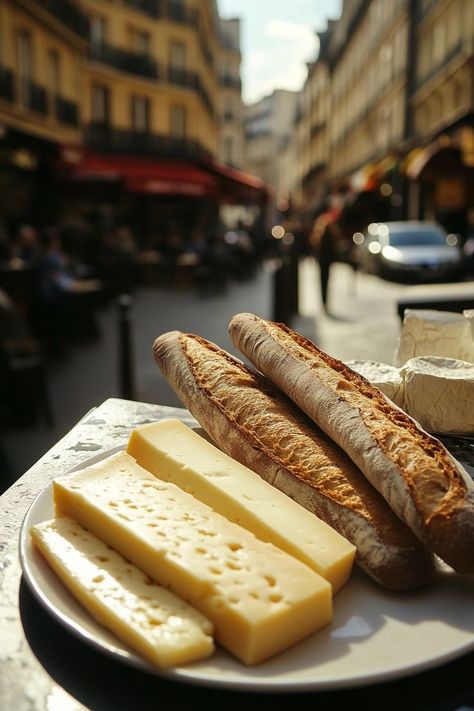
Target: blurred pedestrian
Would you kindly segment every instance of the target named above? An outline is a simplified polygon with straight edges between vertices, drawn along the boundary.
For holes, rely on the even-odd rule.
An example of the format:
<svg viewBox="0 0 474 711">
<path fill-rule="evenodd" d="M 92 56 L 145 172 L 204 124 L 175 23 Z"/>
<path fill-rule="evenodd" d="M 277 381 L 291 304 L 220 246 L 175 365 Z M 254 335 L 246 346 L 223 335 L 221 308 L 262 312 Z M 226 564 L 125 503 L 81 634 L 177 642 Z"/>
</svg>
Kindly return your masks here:
<svg viewBox="0 0 474 711">
<path fill-rule="evenodd" d="M 13 264 L 20 266 L 24 266 L 35 267 L 42 255 L 42 249 L 39 235 L 36 229 L 31 224 L 23 223 L 19 227 L 12 242 L 10 252 L 10 259 Z"/>
<path fill-rule="evenodd" d="M 313 250 L 313 255 L 318 264 L 320 279 L 320 292 L 322 304 L 325 311 L 328 312 L 328 293 L 331 267 L 337 256 L 337 235 L 338 231 L 337 224 L 330 212 L 325 212 L 316 219 L 310 238 L 310 242 Z"/>
</svg>

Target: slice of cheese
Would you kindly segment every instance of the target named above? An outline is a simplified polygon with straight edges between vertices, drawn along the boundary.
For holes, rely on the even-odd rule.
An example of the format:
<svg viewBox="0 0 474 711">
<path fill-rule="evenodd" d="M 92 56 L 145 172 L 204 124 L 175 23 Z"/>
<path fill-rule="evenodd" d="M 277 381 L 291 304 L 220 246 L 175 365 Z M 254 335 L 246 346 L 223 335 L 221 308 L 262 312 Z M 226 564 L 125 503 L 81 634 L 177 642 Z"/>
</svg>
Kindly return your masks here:
<svg viewBox="0 0 474 711">
<path fill-rule="evenodd" d="M 474 364 L 456 359 L 426 356 L 410 359 L 400 371 L 405 383 L 403 408 L 427 430 L 432 433 L 439 434 L 447 433 L 474 434 Z"/>
<path fill-rule="evenodd" d="M 330 582 L 335 592 L 345 583 L 350 575 L 356 550 L 355 546 L 328 525 L 249 469 L 231 458 L 186 425 L 177 419 L 168 419 L 144 425 L 132 431 L 126 451 L 143 467 L 162 480 L 170 481 L 205 503 L 224 516 L 251 531 L 261 540 L 268 541 L 307 564 Z"/>
<path fill-rule="evenodd" d="M 260 541 L 253 534 L 227 519 L 171 483 L 161 481 L 144 469 L 127 453 L 122 452 L 66 478 L 55 479 L 53 489 L 57 514 L 72 517 L 158 582 L 187 601 L 210 619 L 214 626 L 214 638 L 246 664 L 255 664 L 285 649 L 316 631 L 332 620 L 332 592 L 330 584 L 307 566 L 271 544 Z"/>
<path fill-rule="evenodd" d="M 458 359 L 474 363 L 474 342 L 472 337 L 470 321 L 465 315 L 459 313 L 426 309 L 406 309 L 398 343 L 395 350 L 393 364 L 398 367 L 402 366 L 411 358 L 423 356 L 434 356 Z"/>
<path fill-rule="evenodd" d="M 75 597 L 96 620 L 151 663 L 161 667 L 181 665 L 207 657 L 214 652 L 211 622 L 174 594 L 153 582 L 148 576 L 70 518 L 65 517 L 36 524 L 30 531 L 33 541 L 57 575 Z"/>
</svg>

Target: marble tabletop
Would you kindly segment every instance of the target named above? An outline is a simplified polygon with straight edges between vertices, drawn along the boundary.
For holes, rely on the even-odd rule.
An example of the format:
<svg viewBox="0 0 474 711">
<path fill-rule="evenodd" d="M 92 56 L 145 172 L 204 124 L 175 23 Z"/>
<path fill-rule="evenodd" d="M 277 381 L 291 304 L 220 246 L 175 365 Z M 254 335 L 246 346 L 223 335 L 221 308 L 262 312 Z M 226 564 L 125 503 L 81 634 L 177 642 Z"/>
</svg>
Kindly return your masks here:
<svg viewBox="0 0 474 711">
<path fill-rule="evenodd" d="M 45 610 L 30 591 L 22 576 L 18 552 L 19 533 L 23 519 L 35 497 L 55 477 L 95 455 L 126 444 L 131 430 L 141 424 L 171 416 L 178 417 L 190 425 L 197 424 L 188 412 L 181 409 L 117 399 L 109 399 L 85 415 L 76 426 L 0 497 L 0 710 L 5 711 L 75 711 L 81 708 L 102 711 L 164 709 L 168 711 L 189 709 L 192 704 L 217 709 L 242 708 L 242 704 L 254 709 L 287 709 L 297 704 L 299 709 L 329 708 L 372 709 L 432 709 L 451 711 L 461 708 L 474 708 L 474 652 L 429 671 L 384 683 L 360 688 L 292 694 L 254 693 L 180 684 L 117 662 L 75 637 Z"/>
</svg>

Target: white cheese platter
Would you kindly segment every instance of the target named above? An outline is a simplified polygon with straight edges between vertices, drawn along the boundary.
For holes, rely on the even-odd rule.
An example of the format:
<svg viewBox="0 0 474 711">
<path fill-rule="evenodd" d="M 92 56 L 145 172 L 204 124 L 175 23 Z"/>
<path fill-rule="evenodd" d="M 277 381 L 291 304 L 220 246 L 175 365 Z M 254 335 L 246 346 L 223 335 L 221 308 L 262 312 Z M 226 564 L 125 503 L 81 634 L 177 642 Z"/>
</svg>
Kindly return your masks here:
<svg viewBox="0 0 474 711">
<path fill-rule="evenodd" d="M 24 520 L 20 537 L 20 558 L 25 580 L 38 601 L 62 625 L 75 635 L 120 664 L 124 664 L 183 683 L 220 688 L 267 692 L 300 692 L 358 687 L 408 676 L 433 668 L 474 650 L 474 576 L 456 574 L 440 561 L 435 583 L 418 591 L 401 593 L 384 590 L 356 568 L 347 584 L 334 596 L 334 614 L 332 622 L 312 636 L 265 662 L 254 666 L 245 666 L 218 646 L 213 656 L 195 663 L 169 669 L 156 668 L 142 659 L 92 619 L 55 575 L 32 542 L 29 531 L 33 525 L 51 519 L 54 515 L 51 483 L 35 499 Z M 120 448 L 114 448 L 86 461 L 76 471 L 104 459 Z"/>
</svg>

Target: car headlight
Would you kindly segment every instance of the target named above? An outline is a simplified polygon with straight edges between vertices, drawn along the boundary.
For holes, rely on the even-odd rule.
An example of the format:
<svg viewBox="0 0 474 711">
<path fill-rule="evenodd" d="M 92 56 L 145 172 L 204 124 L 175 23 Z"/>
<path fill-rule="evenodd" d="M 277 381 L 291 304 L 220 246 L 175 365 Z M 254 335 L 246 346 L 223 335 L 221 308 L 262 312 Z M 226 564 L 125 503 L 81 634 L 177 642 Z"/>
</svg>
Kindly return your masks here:
<svg viewBox="0 0 474 711">
<path fill-rule="evenodd" d="M 402 255 L 399 249 L 392 246 L 385 246 L 382 250 L 382 255 L 385 260 L 396 263 L 400 263 L 402 260 Z"/>
</svg>

